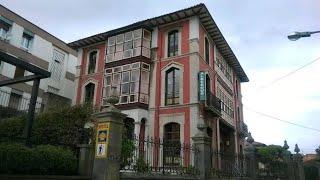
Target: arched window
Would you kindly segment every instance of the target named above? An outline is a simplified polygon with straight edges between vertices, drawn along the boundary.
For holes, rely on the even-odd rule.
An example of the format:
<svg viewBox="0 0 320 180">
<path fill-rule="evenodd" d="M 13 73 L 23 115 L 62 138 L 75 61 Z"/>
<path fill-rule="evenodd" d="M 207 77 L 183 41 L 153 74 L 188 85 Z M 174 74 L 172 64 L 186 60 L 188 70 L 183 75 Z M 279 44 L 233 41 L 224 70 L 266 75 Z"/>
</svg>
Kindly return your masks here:
<svg viewBox="0 0 320 180">
<path fill-rule="evenodd" d="M 95 85 L 92 83 L 90 83 L 86 85 L 85 88 L 85 103 L 88 103 L 93 104 L 94 94 L 95 89 Z"/>
<path fill-rule="evenodd" d="M 95 73 L 96 62 L 97 56 L 97 51 L 94 51 L 89 54 L 88 70 L 88 74 Z"/>
<path fill-rule="evenodd" d="M 181 158 L 180 152 L 181 152 L 180 133 L 180 124 L 176 123 L 169 123 L 164 126 L 164 136 L 163 143 L 164 141 L 163 156 L 164 160 L 163 158 L 164 165 L 171 166 L 175 166 L 180 164 Z"/>
<path fill-rule="evenodd" d="M 178 55 L 179 39 L 179 34 L 178 30 L 173 30 L 168 33 L 168 57 L 170 57 Z"/>
<path fill-rule="evenodd" d="M 165 86 L 165 103 L 166 105 L 170 105 L 179 104 L 179 91 L 180 85 L 179 87 L 180 81 L 180 73 L 179 69 L 173 67 L 166 71 L 166 75 L 165 80 L 166 81 Z"/>
<path fill-rule="evenodd" d="M 209 48 L 210 44 L 209 46 L 209 41 L 207 37 L 205 37 L 205 60 L 209 65 L 209 61 L 210 55 Z"/>
</svg>

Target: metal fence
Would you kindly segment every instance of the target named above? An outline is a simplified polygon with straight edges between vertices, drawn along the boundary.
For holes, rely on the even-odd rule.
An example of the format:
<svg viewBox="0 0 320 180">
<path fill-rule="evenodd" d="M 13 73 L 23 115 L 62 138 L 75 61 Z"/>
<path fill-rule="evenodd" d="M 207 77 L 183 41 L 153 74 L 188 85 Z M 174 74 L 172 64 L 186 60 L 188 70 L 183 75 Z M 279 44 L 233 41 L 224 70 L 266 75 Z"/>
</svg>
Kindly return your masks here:
<svg viewBox="0 0 320 180">
<path fill-rule="evenodd" d="M 161 139 L 154 139 L 149 137 L 145 138 L 135 136 L 130 139 L 124 139 L 123 146 L 125 146 L 122 151 L 121 158 L 121 171 L 124 172 L 152 173 L 160 174 L 181 175 L 198 175 L 199 173 L 198 169 L 195 168 L 194 164 L 196 159 L 195 157 L 198 151 L 195 147 L 189 144 L 177 142 L 171 142 Z"/>
<path fill-rule="evenodd" d="M 1 89 L 0 90 L 0 113 L 1 117 L 9 117 L 26 113 L 27 112 L 29 108 L 30 100 L 29 98 L 26 98 L 19 94 L 12 92 L 10 93 Z M 45 104 L 38 102 L 36 104 L 36 113 L 37 113 L 41 112 Z"/>
<path fill-rule="evenodd" d="M 231 154 L 220 152 L 212 152 L 211 155 L 212 163 L 212 167 L 209 173 L 209 177 L 250 177 L 250 174 L 253 170 L 249 168 L 255 168 L 256 176 L 258 178 L 265 179 L 263 178 L 280 179 L 287 179 L 288 177 L 287 166 L 288 168 L 288 162 L 285 162 L 281 159 L 274 161 L 266 161 L 262 158 L 255 154 L 254 157 L 248 157 L 242 154 Z M 252 166 L 250 166 L 250 163 L 255 164 Z"/>
</svg>

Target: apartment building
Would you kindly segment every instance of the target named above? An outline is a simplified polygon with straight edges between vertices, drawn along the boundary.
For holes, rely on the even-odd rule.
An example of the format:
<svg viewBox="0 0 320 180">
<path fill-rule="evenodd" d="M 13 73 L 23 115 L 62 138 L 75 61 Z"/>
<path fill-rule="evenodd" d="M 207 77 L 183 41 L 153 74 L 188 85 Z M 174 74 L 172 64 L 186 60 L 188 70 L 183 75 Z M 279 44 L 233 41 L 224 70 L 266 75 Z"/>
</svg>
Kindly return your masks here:
<svg viewBox="0 0 320 180">
<path fill-rule="evenodd" d="M 51 77 L 40 81 L 40 87 L 37 102 L 37 110 L 63 104 L 71 104 L 74 98 L 75 80 L 75 68 L 77 61 L 77 52 L 71 48 L 65 43 L 17 14 L 11 11 L 0 4 L 0 51 L 14 56 L 48 71 L 51 72 Z M 0 87 L 0 107 L 8 107 L 20 110 L 27 110 L 29 105 L 29 101 L 32 88 L 32 82 L 25 82 L 4 87 Z M 25 70 L 2 61 L 0 60 L 0 80 L 5 80 L 33 74 Z"/>
<path fill-rule="evenodd" d="M 241 93 L 241 83 L 249 81 L 239 62 L 221 33 L 205 5 L 200 4 L 192 7 L 142 21 L 120 28 L 98 34 L 70 43 L 69 45 L 78 50 L 76 81 L 77 91 L 76 104 L 91 103 L 100 108 L 108 106 L 106 100 L 114 87 L 120 98 L 117 107 L 129 116 L 124 123 L 130 123 L 134 125 L 134 133 L 141 138 L 149 136 L 155 138 L 162 138 L 172 143 L 181 142 L 192 145 L 192 137 L 199 131 L 197 126 L 202 120 L 207 126 L 207 133 L 212 139 L 212 150 L 228 153 L 242 153 L 246 134 L 246 126 L 243 120 Z"/>
</svg>

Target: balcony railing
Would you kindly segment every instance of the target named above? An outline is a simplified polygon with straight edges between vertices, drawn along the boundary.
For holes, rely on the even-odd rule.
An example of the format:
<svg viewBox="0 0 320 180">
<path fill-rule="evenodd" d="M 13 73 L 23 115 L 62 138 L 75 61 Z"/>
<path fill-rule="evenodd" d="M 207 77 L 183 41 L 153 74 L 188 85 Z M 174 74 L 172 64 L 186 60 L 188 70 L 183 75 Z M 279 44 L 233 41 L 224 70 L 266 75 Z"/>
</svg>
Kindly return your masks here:
<svg viewBox="0 0 320 180">
<path fill-rule="evenodd" d="M 221 100 L 214 95 L 215 94 L 209 93 L 211 94 L 207 94 L 206 103 L 206 110 L 208 110 L 212 112 L 217 116 L 221 116 Z"/>
<path fill-rule="evenodd" d="M 27 113 L 28 109 L 29 109 L 30 99 L 28 98 L 22 97 L 24 96 L 14 93 L 10 93 L 6 91 L 0 89 L 0 119 L 5 118 L 6 118 Z M 36 110 L 35 108 L 36 113 L 38 113 L 43 109 L 44 105 L 44 104 L 37 102 L 36 105 Z"/>
</svg>

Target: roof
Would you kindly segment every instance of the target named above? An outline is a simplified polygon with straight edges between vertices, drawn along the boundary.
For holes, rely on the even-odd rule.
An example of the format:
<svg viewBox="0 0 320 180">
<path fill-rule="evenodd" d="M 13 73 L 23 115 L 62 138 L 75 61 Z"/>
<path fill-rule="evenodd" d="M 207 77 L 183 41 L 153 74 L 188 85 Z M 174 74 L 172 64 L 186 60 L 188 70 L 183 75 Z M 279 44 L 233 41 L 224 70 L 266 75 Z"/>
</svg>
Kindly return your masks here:
<svg viewBox="0 0 320 180">
<path fill-rule="evenodd" d="M 19 25 L 28 30 L 28 32 L 31 32 L 37 35 L 50 42 L 55 46 L 75 56 L 77 56 L 77 52 L 72 48 L 69 47 L 65 42 L 58 38 L 41 28 L 31 22 L 19 15 L 2 5 L 0 3 L 0 16 L 2 16 L 14 22 Z"/>
<path fill-rule="evenodd" d="M 150 29 L 153 27 L 173 22 L 182 19 L 188 18 L 194 16 L 198 16 L 200 21 L 215 43 L 220 52 L 227 62 L 235 71 L 238 77 L 240 78 L 241 82 L 248 82 L 249 80 L 247 76 L 241 66 L 238 60 L 216 24 L 206 6 L 202 3 L 197 5 L 184 9 L 167 14 L 152 18 L 137 22 L 130 25 L 109 31 L 98 34 L 88 37 L 69 43 L 69 45 L 75 49 L 104 41 L 106 41 L 108 37 L 115 35 L 119 33 L 129 31 L 138 28 L 144 27 Z"/>
</svg>

